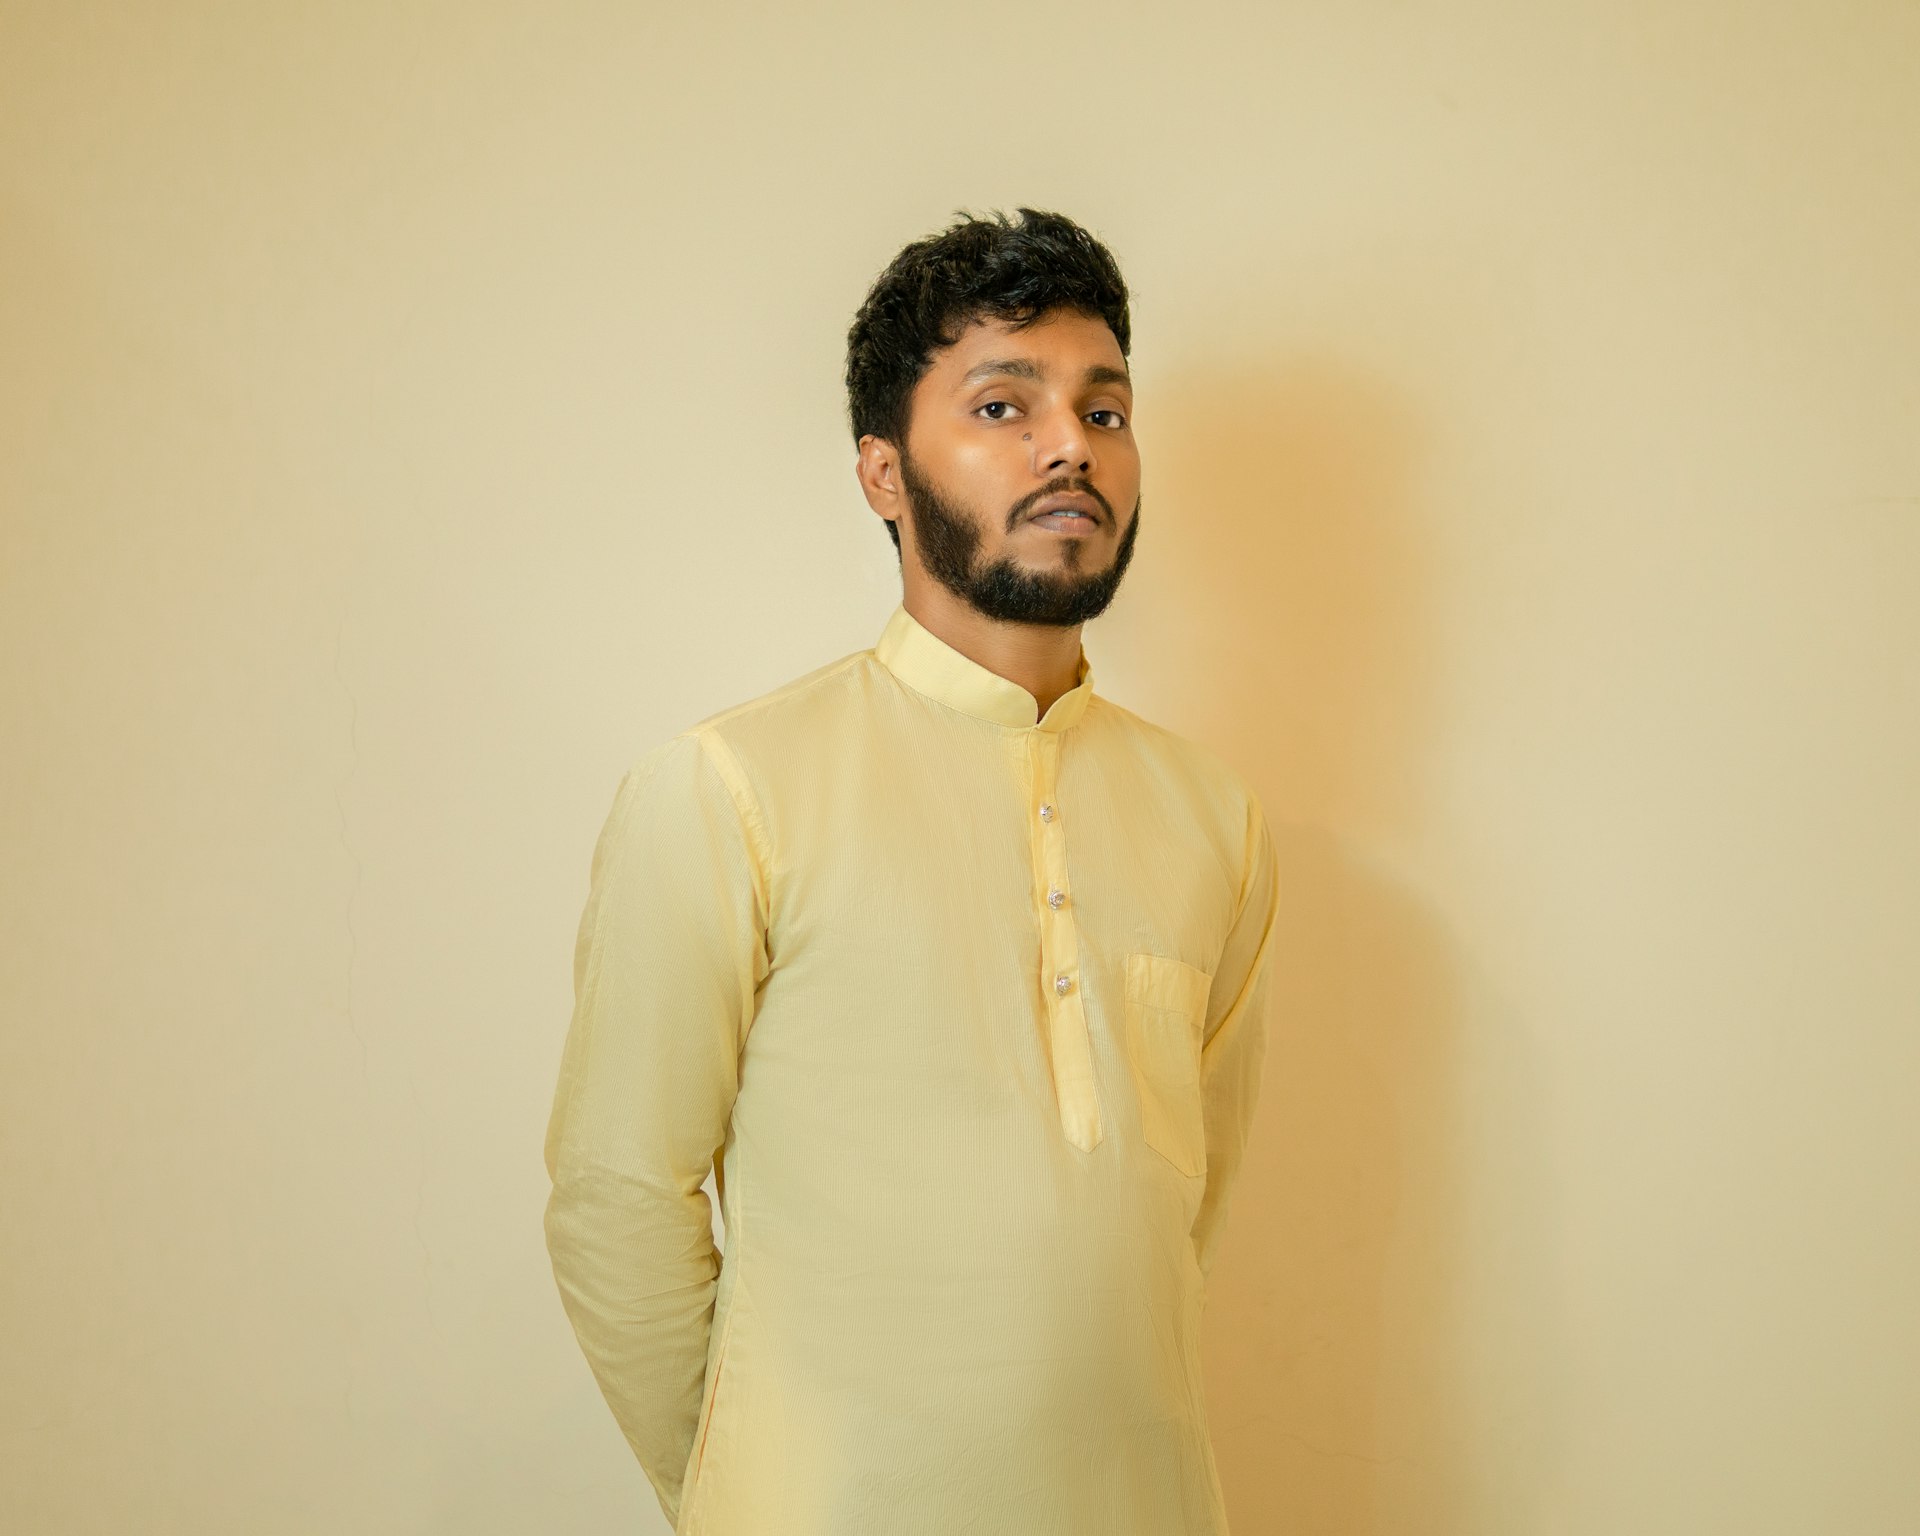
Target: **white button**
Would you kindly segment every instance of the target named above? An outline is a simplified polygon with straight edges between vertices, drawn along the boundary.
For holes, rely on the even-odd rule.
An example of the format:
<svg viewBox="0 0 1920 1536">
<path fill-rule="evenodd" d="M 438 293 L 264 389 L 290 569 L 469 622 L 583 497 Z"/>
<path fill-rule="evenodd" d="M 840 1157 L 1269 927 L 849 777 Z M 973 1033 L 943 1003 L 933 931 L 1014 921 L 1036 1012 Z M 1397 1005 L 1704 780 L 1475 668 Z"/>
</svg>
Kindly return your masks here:
<svg viewBox="0 0 1920 1536">
<path fill-rule="evenodd" d="M 1067 973 L 1057 973 L 1055 980 L 1056 993 L 1063 994 L 1069 989 L 1071 983 Z"/>
<path fill-rule="evenodd" d="M 1050 906 L 1057 909 L 1062 905 L 1065 899 L 1065 893 L 1056 887 L 1049 891 L 1047 899 Z"/>
<path fill-rule="evenodd" d="M 1039 808 L 1039 815 L 1043 821 L 1050 821 L 1053 814 L 1053 806 L 1049 803 L 1042 803 Z"/>
</svg>

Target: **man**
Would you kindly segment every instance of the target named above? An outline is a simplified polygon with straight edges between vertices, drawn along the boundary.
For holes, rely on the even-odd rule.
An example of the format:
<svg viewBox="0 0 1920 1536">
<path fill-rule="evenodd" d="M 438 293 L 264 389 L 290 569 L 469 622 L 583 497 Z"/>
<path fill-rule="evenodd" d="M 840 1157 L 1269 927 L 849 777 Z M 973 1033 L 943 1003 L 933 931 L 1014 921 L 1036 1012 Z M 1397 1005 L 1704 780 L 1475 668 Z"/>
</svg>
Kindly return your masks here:
<svg viewBox="0 0 1920 1536">
<path fill-rule="evenodd" d="M 1096 694 L 1079 629 L 1112 601 L 1140 525 L 1126 290 L 1111 254 L 1068 218 L 1024 209 L 961 223 L 904 249 L 876 282 L 850 330 L 847 381 L 861 488 L 902 555 L 903 596 L 874 643 L 688 728 L 645 754 L 623 777 L 596 847 L 575 957 L 575 1004 L 547 1138 L 547 1239 L 565 1306 L 608 1403 L 680 1536 L 1220 1536 L 1227 1528 L 1208 1434 L 1197 1349 L 1203 1294 L 1258 1093 L 1278 874 L 1260 803 L 1225 761 Z M 725 1222 L 717 1257 L 704 1182 L 711 1167 Z"/>
</svg>

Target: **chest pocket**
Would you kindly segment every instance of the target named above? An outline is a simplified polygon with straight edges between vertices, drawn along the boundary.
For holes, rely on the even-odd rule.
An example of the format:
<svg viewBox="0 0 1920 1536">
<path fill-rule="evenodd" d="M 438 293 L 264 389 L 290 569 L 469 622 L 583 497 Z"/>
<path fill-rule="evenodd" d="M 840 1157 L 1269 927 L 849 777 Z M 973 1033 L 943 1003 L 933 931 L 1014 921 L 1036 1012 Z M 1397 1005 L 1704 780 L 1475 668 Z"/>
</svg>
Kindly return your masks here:
<svg viewBox="0 0 1920 1536">
<path fill-rule="evenodd" d="M 1144 1141 L 1186 1176 L 1201 1175 L 1205 1168 L 1205 1134 L 1199 1071 L 1201 1040 L 1212 975 L 1173 957 L 1134 951 L 1125 958 L 1125 1024 L 1128 1048 L 1138 1092 Z"/>
</svg>

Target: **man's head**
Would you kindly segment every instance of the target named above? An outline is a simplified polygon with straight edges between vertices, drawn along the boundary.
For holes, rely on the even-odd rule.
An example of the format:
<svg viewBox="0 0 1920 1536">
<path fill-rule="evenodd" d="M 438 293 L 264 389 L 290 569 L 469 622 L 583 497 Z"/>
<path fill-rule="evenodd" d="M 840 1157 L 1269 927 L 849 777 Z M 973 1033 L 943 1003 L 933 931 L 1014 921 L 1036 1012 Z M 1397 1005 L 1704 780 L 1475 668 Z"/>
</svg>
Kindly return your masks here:
<svg viewBox="0 0 1920 1536">
<path fill-rule="evenodd" d="M 1131 335 L 1127 291 L 1115 260 L 1100 242 L 1065 216 L 1021 207 L 1018 220 L 964 217 L 943 232 L 906 246 L 878 278 L 848 332 L 847 389 L 862 488 L 900 551 L 903 522 L 919 568 L 986 616 L 1011 622 L 1068 626 L 1086 621 L 1108 606 L 1129 561 L 1138 527 L 1139 468 L 1126 357 Z M 1051 510 L 1056 499 L 1079 504 L 1092 520 L 1071 521 Z"/>
</svg>

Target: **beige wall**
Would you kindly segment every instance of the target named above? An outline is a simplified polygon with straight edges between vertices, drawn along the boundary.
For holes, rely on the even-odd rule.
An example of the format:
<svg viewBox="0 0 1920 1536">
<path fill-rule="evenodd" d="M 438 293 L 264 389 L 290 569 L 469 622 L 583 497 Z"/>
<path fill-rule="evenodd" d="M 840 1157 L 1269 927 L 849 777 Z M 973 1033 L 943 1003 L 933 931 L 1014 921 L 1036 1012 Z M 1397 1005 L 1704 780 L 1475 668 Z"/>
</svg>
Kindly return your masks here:
<svg viewBox="0 0 1920 1536">
<path fill-rule="evenodd" d="M 856 493 L 838 386 L 844 325 L 878 265 L 961 207 L 1057 206 L 1109 238 L 1134 283 L 1148 530 L 1121 601 L 1087 633 L 1103 690 L 1242 762 L 1282 826 L 1288 905 L 1267 1100 L 1208 1318 L 1212 1413 L 1237 1536 L 1893 1536 L 1918 1529 L 1920 1078 L 1920 11 L 1908 0 L 1855 4 L 1324 4 L 1163 6 L 0 5 L 0 707 L 4 741 L 0 1523 L 9 1533 L 516 1533 L 659 1529 L 656 1508 L 571 1342 L 540 1242 L 540 1141 L 569 1005 L 570 951 L 592 837 L 625 761 L 690 721 L 872 640 L 899 588 L 891 545 Z"/>
</svg>

